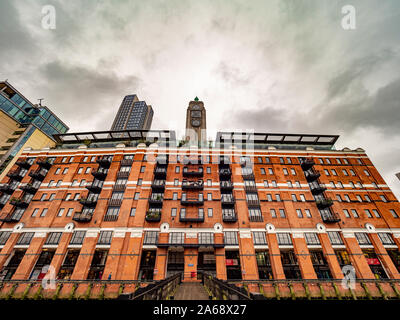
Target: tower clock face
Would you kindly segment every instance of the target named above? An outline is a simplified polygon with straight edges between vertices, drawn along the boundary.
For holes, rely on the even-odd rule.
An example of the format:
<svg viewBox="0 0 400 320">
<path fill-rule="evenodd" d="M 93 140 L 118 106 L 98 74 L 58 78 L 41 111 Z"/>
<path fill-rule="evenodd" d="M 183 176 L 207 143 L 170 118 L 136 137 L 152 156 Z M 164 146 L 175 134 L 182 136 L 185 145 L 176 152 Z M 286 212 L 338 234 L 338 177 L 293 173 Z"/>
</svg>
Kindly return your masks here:
<svg viewBox="0 0 400 320">
<path fill-rule="evenodd" d="M 201 123 L 200 120 L 196 119 L 192 119 L 191 122 L 192 126 L 197 127 L 199 127 Z"/>
<path fill-rule="evenodd" d="M 201 107 L 198 105 L 194 105 L 192 108 L 192 110 L 201 110 Z"/>
</svg>

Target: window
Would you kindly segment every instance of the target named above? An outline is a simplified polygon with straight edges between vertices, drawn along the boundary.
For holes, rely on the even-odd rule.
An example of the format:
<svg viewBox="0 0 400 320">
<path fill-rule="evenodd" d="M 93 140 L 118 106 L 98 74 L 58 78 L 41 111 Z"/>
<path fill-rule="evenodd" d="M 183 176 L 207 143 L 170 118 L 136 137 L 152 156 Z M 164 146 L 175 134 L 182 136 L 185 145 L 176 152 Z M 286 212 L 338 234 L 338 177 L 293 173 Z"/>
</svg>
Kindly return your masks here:
<svg viewBox="0 0 400 320">
<path fill-rule="evenodd" d="M 57 187 L 61 186 L 62 182 L 62 180 L 58 180 L 56 186 Z"/>
<path fill-rule="evenodd" d="M 378 187 L 376 183 L 374 182 L 371 183 L 375 189 L 378 189 Z"/>
<path fill-rule="evenodd" d="M 70 157 L 69 163 L 72 163 L 74 161 L 74 157 Z"/>
<path fill-rule="evenodd" d="M 175 168 L 175 173 L 179 173 L 180 172 L 180 168 L 181 167 L 177 166 Z"/>
<path fill-rule="evenodd" d="M 78 185 L 78 181 L 79 180 L 75 179 L 73 180 L 71 185 L 73 186 L 77 186 Z"/>
<path fill-rule="evenodd" d="M 284 158 L 282 157 L 279 158 L 281 164 L 282 164 L 286 163 L 284 162 Z"/>
<path fill-rule="evenodd" d="M 345 193 L 344 197 L 347 202 L 350 202 L 350 199 L 348 195 L 346 194 Z"/>
<path fill-rule="evenodd" d="M 350 172 L 352 176 L 355 176 L 356 175 L 354 171 L 355 170 L 349 169 Z"/>
<path fill-rule="evenodd" d="M 174 244 L 183 244 L 184 242 L 184 233 L 182 232 L 171 232 L 169 235 L 169 243 Z"/>
<path fill-rule="evenodd" d="M 356 197 L 359 202 L 363 202 L 363 201 L 360 195 L 356 195 Z"/>
<path fill-rule="evenodd" d="M 353 209 L 351 209 L 352 215 L 353 213 L 354 218 L 359 218 L 359 216 L 357 210 Z"/>
<path fill-rule="evenodd" d="M 147 245 L 153 245 L 158 243 L 158 239 L 159 233 L 158 231 L 145 231 L 144 238 L 144 244 Z"/>
<path fill-rule="evenodd" d="M 249 208 L 248 210 L 250 219 L 251 218 L 255 218 L 257 217 L 262 218 L 262 214 L 260 209 L 258 208 Z"/>
<path fill-rule="evenodd" d="M 327 233 L 329 238 L 332 245 L 342 245 L 344 244 L 339 232 L 333 231 L 328 231 Z"/>
<path fill-rule="evenodd" d="M 207 193 L 207 201 L 212 201 L 212 193 Z"/>
<path fill-rule="evenodd" d="M 278 244 L 279 245 L 292 245 L 292 240 L 290 234 L 291 233 L 276 233 Z"/>
<path fill-rule="evenodd" d="M 333 176 L 337 176 L 337 173 L 335 169 L 332 169 L 331 171 Z"/>
<path fill-rule="evenodd" d="M 388 202 L 386 197 L 384 195 L 380 195 L 380 199 L 384 202 L 386 202 L 384 203 Z"/>
<path fill-rule="evenodd" d="M 142 184 L 143 179 L 141 178 L 139 178 L 137 184 L 139 186 L 143 185 Z"/>
<path fill-rule="evenodd" d="M 111 199 L 116 199 L 118 200 L 123 199 L 124 192 L 116 192 L 114 191 L 111 196 Z"/>
<path fill-rule="evenodd" d="M 288 170 L 285 168 L 283 168 L 283 171 L 284 175 L 288 175 Z"/>
<path fill-rule="evenodd" d="M 296 209 L 297 217 L 299 218 L 303 218 L 303 215 L 301 209 Z"/>
<path fill-rule="evenodd" d="M 82 244 L 86 234 L 86 231 L 74 231 L 71 239 L 70 244 L 80 245 Z"/>
<path fill-rule="evenodd" d="M 338 201 L 338 202 L 342 202 L 342 198 L 341 197 L 338 193 L 336 196 L 336 197 Z"/>
<path fill-rule="evenodd" d="M 330 181 L 330 184 L 332 188 L 336 188 L 335 182 L 334 181 Z"/>
<path fill-rule="evenodd" d="M 34 232 L 23 232 L 20 236 L 17 242 L 18 245 L 29 245 L 34 235 Z"/>
<path fill-rule="evenodd" d="M 326 162 L 327 164 L 331 164 L 331 162 L 329 158 L 326 158 Z"/>
<path fill-rule="evenodd" d="M 83 162 L 87 162 L 88 160 L 88 156 L 86 156 L 83 158 Z"/>
<path fill-rule="evenodd" d="M 235 231 L 225 231 L 224 234 L 224 243 L 227 245 L 238 245 L 238 239 L 237 232 Z"/>
<path fill-rule="evenodd" d="M 47 193 L 43 193 L 40 199 L 40 201 L 44 201 L 47 196 Z"/>
<path fill-rule="evenodd" d="M 299 188 L 301 188 L 301 185 L 299 181 L 294 182 L 296 183 L 296 187 Z"/>
<path fill-rule="evenodd" d="M 273 181 L 270 183 L 272 183 L 272 187 L 277 187 L 277 184 L 275 180 L 271 180 Z"/>
<path fill-rule="evenodd" d="M 55 174 L 59 174 L 61 170 L 61 168 L 57 168 L 55 172 Z"/>
<path fill-rule="evenodd" d="M 312 233 L 306 232 L 305 234 L 304 232 L 305 239 L 307 244 L 310 245 L 319 245 L 320 243 L 317 233 Z"/>
<path fill-rule="evenodd" d="M 96 160 L 96 156 L 92 156 L 91 158 L 91 162 L 95 162 Z"/>
<path fill-rule="evenodd" d="M 171 208 L 171 217 L 175 217 L 177 214 L 177 208 Z"/>
<path fill-rule="evenodd" d="M 63 163 L 65 163 L 67 161 L 67 157 L 63 157 L 61 161 Z"/>
<path fill-rule="evenodd" d="M 57 216 L 60 217 L 62 216 L 65 210 L 64 208 L 60 208 L 58 212 Z"/>
<path fill-rule="evenodd" d="M 266 163 L 270 163 L 270 158 L 269 157 L 265 157 L 265 161 Z"/>
<path fill-rule="evenodd" d="M 366 170 L 364 170 L 364 172 L 366 176 L 370 176 L 369 172 Z"/>
<path fill-rule="evenodd" d="M 271 216 L 272 218 L 276 218 L 277 216 L 276 217 L 276 213 L 275 209 L 270 209 Z"/>
<path fill-rule="evenodd" d="M 85 178 L 84 180 L 83 178 L 80 183 L 80 186 L 85 186 L 86 182 Z"/>
<path fill-rule="evenodd" d="M 178 200 L 178 193 L 174 192 L 173 195 L 172 200 Z"/>
<path fill-rule="evenodd" d="M 296 175 L 296 170 L 293 168 L 289 169 L 291 170 L 291 174 L 294 175 Z"/>
<path fill-rule="evenodd" d="M 338 158 L 336 158 L 337 164 L 341 164 L 341 160 Z"/>
<path fill-rule="evenodd" d="M 260 171 L 263 176 L 264 174 L 265 176 L 266 172 L 264 168 L 260 168 Z"/>
<path fill-rule="evenodd" d="M 108 245 L 111 244 L 113 233 L 113 231 L 100 231 L 99 239 L 98 240 L 98 244 Z"/>
<path fill-rule="evenodd" d="M 7 232 L 3 231 L 1 232 L 0 233 L 0 245 L 5 245 L 10 236 L 12 232 Z"/>
<path fill-rule="evenodd" d="M 293 188 L 292 182 L 291 181 L 287 181 L 287 184 L 288 188 Z"/>
<path fill-rule="evenodd" d="M 269 187 L 268 182 L 269 181 L 265 180 L 262 182 L 264 183 L 264 187 L 268 188 Z"/>
<path fill-rule="evenodd" d="M 212 180 L 211 179 L 207 179 L 207 186 L 210 186 L 211 188 L 212 184 Z M 245 182 L 247 181 L 246 179 Z"/>
<path fill-rule="evenodd" d="M 287 163 L 290 164 L 292 164 L 292 160 L 289 156 L 287 159 Z"/>
<path fill-rule="evenodd" d="M 258 157 L 257 160 L 258 158 L 258 163 L 263 163 L 263 161 L 262 157 Z"/>
<path fill-rule="evenodd" d="M 68 193 L 66 196 L 65 201 L 69 201 L 71 197 L 71 193 Z"/>
<path fill-rule="evenodd" d="M 368 195 L 366 195 L 364 196 L 366 201 L 369 202 L 371 202 L 371 200 Z"/>
<path fill-rule="evenodd" d="M 391 209 L 389 210 L 392 215 L 394 218 L 398 218 L 399 217 L 395 210 L 393 209 Z"/>
<path fill-rule="evenodd" d="M 357 240 L 360 245 L 367 245 L 371 244 L 370 240 L 367 234 L 365 233 L 360 232 L 356 232 L 355 235 L 355 236 Z"/>
<path fill-rule="evenodd" d="M 272 168 L 268 168 L 268 171 L 270 175 L 271 175 L 275 174 L 273 173 L 273 169 Z"/>
<path fill-rule="evenodd" d="M 198 235 L 198 243 L 201 244 L 213 244 L 214 242 L 214 236 L 212 232 L 200 232 Z"/>
<path fill-rule="evenodd" d="M 322 158 L 319 158 L 319 160 L 320 164 L 324 164 L 324 162 Z"/>
<path fill-rule="evenodd" d="M 296 194 L 293 194 L 291 195 L 292 199 L 293 202 L 297 202 L 297 199 Z"/>
<path fill-rule="evenodd" d="M 37 214 L 39 210 L 38 208 L 37 208 L 33 210 L 31 217 L 35 217 Z"/>
<path fill-rule="evenodd" d="M 213 217 L 213 209 L 212 208 L 208 208 L 208 217 Z"/>
<path fill-rule="evenodd" d="M 329 171 L 326 169 L 324 169 L 324 172 L 326 176 L 330 176 Z"/>
<path fill-rule="evenodd" d="M 346 176 L 348 176 L 348 172 L 344 169 L 342 169 L 343 174 Z"/>
<path fill-rule="evenodd" d="M 79 168 L 77 173 L 80 174 L 83 172 L 83 167 L 81 167 Z M 66 169 L 67 169 L 67 168 L 66 167 Z"/>
<path fill-rule="evenodd" d="M 46 240 L 45 244 L 48 245 L 55 245 L 59 244 L 60 239 L 62 235 L 62 232 L 50 232 L 49 235 Z"/>
<path fill-rule="evenodd" d="M 312 218 L 312 217 L 311 213 L 309 209 L 305 209 L 305 211 L 306 217 L 311 218 Z"/>
<path fill-rule="evenodd" d="M 390 233 L 378 233 L 378 235 L 383 245 L 394 245 L 395 243 Z"/>
<path fill-rule="evenodd" d="M 365 209 L 364 211 L 368 218 L 372 218 L 372 214 L 371 213 L 368 209 Z"/>
<path fill-rule="evenodd" d="M 66 216 L 68 217 L 71 216 L 74 210 L 73 208 L 69 208 Z"/>
<path fill-rule="evenodd" d="M 131 207 L 130 216 L 133 217 L 134 217 L 136 212 L 136 208 L 134 206 L 132 209 Z"/>
<path fill-rule="evenodd" d="M 349 164 L 348 160 L 347 159 L 343 159 L 344 164 Z"/>
<path fill-rule="evenodd" d="M 355 187 L 354 183 L 350 181 L 350 183 L 349 181 L 350 187 L 354 189 Z"/>
<path fill-rule="evenodd" d="M 55 195 L 57 194 L 53 193 L 52 193 L 49 198 L 48 200 L 51 201 L 55 199 Z"/>
<path fill-rule="evenodd" d="M 50 180 L 48 184 L 48 187 L 53 187 L 54 181 L 55 180 Z"/>
<path fill-rule="evenodd" d="M 178 186 L 179 184 L 179 179 L 174 179 L 174 186 Z"/>
<path fill-rule="evenodd" d="M 140 192 L 135 192 L 134 199 L 135 200 L 139 200 L 140 194 Z"/>
<path fill-rule="evenodd" d="M 126 185 L 128 180 L 124 178 L 117 178 L 116 182 L 115 184 L 120 186 L 125 185 Z"/>
<path fill-rule="evenodd" d="M 85 174 L 89 174 L 91 170 L 91 167 L 87 167 L 85 171 Z"/>
<path fill-rule="evenodd" d="M 281 219 L 282 218 L 286 218 L 285 211 L 284 209 L 279 209 Z"/>
<path fill-rule="evenodd" d="M 363 163 L 361 159 L 356 159 L 358 164 L 362 165 Z"/>
<path fill-rule="evenodd" d="M 206 167 L 206 170 L 207 174 L 211 174 L 211 167 Z"/>
<path fill-rule="evenodd" d="M 119 170 L 119 172 L 126 172 L 124 173 L 128 172 L 129 173 L 131 169 L 131 166 L 121 166 Z"/>
<path fill-rule="evenodd" d="M 344 212 L 345 217 L 350 218 L 351 217 L 347 209 L 343 209 L 343 214 Z"/>
<path fill-rule="evenodd" d="M 266 233 L 262 231 L 254 231 L 253 233 L 252 231 L 254 245 L 266 245 L 267 243 L 266 237 Z"/>
<path fill-rule="evenodd" d="M 379 214 L 378 210 L 374 209 L 372 209 L 372 211 L 374 214 L 376 218 L 381 218 L 380 214 Z"/>
<path fill-rule="evenodd" d="M 146 172 L 145 171 L 145 166 L 141 166 L 140 171 L 142 173 Z"/>
<path fill-rule="evenodd" d="M 120 208 L 121 207 L 108 207 L 106 215 L 108 217 L 118 217 L 119 212 Z"/>
<path fill-rule="evenodd" d="M 275 194 L 276 198 L 276 201 L 281 201 L 280 194 Z"/>
</svg>

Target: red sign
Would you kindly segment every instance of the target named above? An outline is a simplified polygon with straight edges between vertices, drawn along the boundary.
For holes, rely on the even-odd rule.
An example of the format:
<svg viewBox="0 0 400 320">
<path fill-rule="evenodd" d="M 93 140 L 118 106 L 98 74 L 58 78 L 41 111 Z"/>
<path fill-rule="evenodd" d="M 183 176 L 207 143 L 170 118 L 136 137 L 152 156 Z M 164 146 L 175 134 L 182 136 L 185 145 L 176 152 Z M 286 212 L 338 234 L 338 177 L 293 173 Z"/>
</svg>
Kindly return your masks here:
<svg viewBox="0 0 400 320">
<path fill-rule="evenodd" d="M 367 258 L 367 261 L 369 265 L 380 265 L 380 263 L 379 259 L 375 258 Z"/>
<path fill-rule="evenodd" d="M 238 263 L 237 259 L 226 259 L 226 266 L 233 266 L 238 265 Z"/>
</svg>

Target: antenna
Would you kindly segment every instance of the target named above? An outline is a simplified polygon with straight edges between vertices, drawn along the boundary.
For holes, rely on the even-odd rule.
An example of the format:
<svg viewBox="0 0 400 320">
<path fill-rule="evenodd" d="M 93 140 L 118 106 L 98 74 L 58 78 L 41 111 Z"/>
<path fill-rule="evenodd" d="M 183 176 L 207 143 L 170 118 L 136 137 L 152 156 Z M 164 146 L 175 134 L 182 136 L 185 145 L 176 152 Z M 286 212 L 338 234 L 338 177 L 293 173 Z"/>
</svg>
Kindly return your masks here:
<svg viewBox="0 0 400 320">
<path fill-rule="evenodd" d="M 41 101 L 45 99 L 43 98 L 41 98 L 36 100 L 39 100 L 39 105 L 42 106 Z"/>
</svg>

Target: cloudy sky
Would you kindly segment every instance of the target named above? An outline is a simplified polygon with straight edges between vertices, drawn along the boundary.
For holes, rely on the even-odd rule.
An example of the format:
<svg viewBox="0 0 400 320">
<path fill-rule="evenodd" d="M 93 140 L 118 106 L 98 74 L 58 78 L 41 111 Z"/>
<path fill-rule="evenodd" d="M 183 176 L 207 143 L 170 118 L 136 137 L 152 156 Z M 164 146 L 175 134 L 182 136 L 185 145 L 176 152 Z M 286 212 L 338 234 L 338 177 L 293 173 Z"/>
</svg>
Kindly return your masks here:
<svg viewBox="0 0 400 320">
<path fill-rule="evenodd" d="M 393 175 L 400 170 L 400 1 L 270 0 L 210 0 L 108 1 L 0 0 L 0 80 L 7 79 L 33 102 L 40 98 L 74 131 L 108 129 L 124 95 L 134 93 L 153 106 L 155 113 L 152 128 L 169 129 L 185 128 L 185 110 L 190 100 L 197 96 L 204 102 L 207 109 L 207 124 L 210 131 L 222 129 L 251 129 L 262 132 L 341 134 L 336 147 L 364 148 L 396 195 L 400 197 L 400 181 Z M 356 30 L 345 30 L 342 26 L 342 7 L 347 4 L 354 6 L 356 13 Z M 56 29 L 50 30 L 42 28 L 43 5 L 53 5 L 56 11 Z"/>
</svg>

